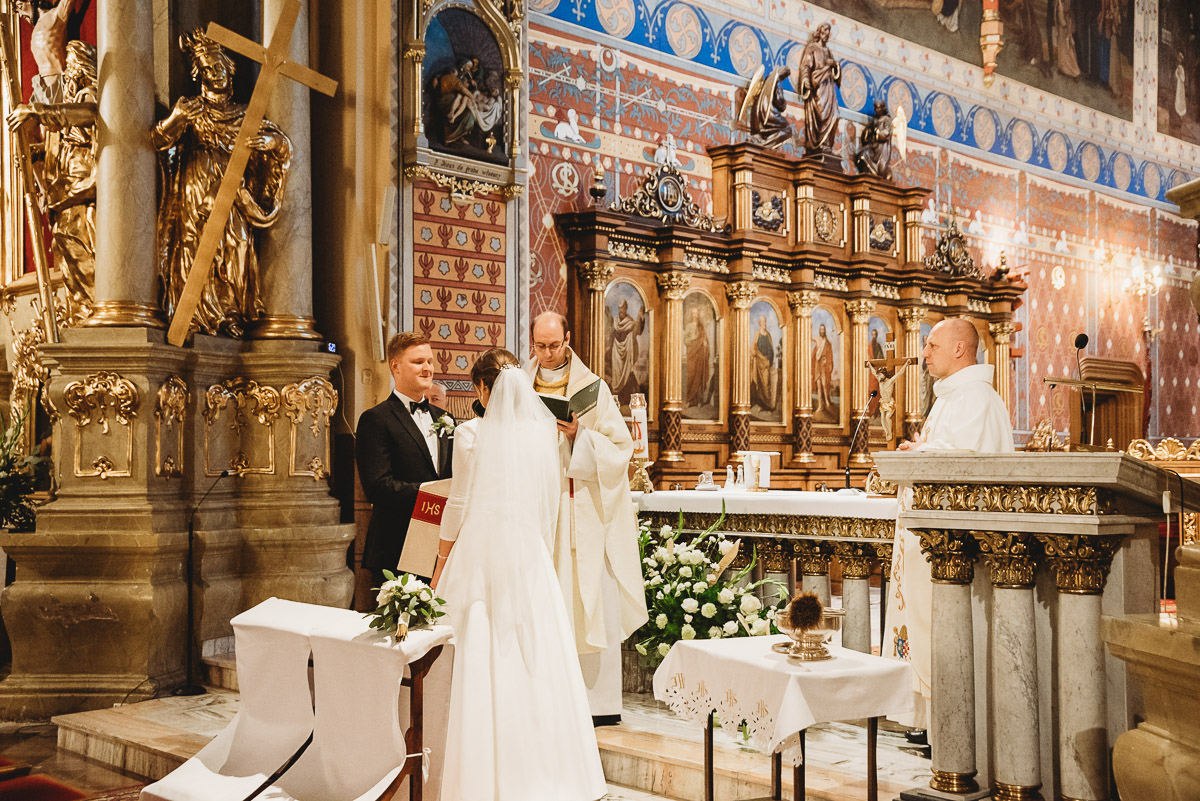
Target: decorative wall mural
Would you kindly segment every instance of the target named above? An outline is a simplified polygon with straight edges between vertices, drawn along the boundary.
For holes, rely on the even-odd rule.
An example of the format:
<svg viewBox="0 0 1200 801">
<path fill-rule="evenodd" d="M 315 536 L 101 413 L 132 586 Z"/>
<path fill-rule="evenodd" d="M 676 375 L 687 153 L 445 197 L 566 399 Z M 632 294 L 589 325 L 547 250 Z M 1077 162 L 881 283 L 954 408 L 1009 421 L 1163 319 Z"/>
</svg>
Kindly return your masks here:
<svg viewBox="0 0 1200 801">
<path fill-rule="evenodd" d="M 422 69 L 426 133 L 432 147 L 439 150 L 499 163 L 507 162 L 505 129 L 508 121 L 503 84 L 503 63 L 496 37 L 476 15 L 464 9 L 450 8 L 437 14 L 430 22 L 426 32 L 426 53 Z"/>
<path fill-rule="evenodd" d="M 699 291 L 692 291 L 683 300 L 683 318 L 684 322 L 682 382 L 683 388 L 683 416 L 689 420 L 720 421 L 720 372 L 722 340 L 720 336 L 720 323 L 715 305 L 708 295 Z"/>
<path fill-rule="evenodd" d="M 768 300 L 756 300 L 749 309 L 750 333 L 750 415 L 752 420 L 760 422 L 783 423 L 784 393 L 783 332 L 778 312 Z"/>
<path fill-rule="evenodd" d="M 630 395 L 640 391 L 650 400 L 650 336 L 648 315 L 644 298 L 639 288 L 627 281 L 614 281 L 605 291 L 605 355 L 604 376 L 623 409 L 628 406 Z"/>
<path fill-rule="evenodd" d="M 841 425 L 842 415 L 841 379 L 842 375 L 841 333 L 833 313 L 822 307 L 816 307 L 812 315 L 813 343 L 811 355 L 813 382 L 813 418 L 815 424 Z"/>
<path fill-rule="evenodd" d="M 1159 133 L 1180 138 L 1195 144 L 1200 144 L 1200 6 L 1193 0 L 1159 0 L 1158 101 L 1158 114 L 1157 129 Z"/>
</svg>

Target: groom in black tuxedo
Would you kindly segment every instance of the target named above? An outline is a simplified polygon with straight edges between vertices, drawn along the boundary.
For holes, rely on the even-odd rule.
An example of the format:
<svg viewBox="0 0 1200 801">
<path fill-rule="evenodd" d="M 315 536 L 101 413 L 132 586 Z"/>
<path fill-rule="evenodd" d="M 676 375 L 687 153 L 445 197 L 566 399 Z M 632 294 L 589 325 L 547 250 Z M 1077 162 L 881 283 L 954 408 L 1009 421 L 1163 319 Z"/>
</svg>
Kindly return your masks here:
<svg viewBox="0 0 1200 801">
<path fill-rule="evenodd" d="M 363 489 L 373 508 L 363 552 L 362 567 L 372 572 L 372 588 L 382 585 L 384 568 L 395 572 L 421 483 L 451 477 L 452 434 L 434 428 L 435 423 L 450 415 L 443 409 L 432 405 L 426 399 L 433 383 L 434 367 L 433 352 L 428 338 L 416 332 L 402 332 L 388 342 L 387 357 L 395 388 L 383 402 L 364 412 L 359 419 L 355 443 L 356 460 Z"/>
</svg>

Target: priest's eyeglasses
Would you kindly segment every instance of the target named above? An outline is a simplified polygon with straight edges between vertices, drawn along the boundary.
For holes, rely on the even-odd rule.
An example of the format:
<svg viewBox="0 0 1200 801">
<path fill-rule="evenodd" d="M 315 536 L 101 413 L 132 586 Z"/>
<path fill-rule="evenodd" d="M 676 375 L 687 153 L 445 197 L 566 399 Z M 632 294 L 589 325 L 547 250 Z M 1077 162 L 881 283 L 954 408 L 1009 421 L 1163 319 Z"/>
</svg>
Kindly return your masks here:
<svg viewBox="0 0 1200 801">
<path fill-rule="evenodd" d="M 561 340 L 553 343 L 542 343 L 534 342 L 533 345 L 534 350 L 538 352 L 551 353 L 558 351 L 565 345 L 565 340 Z"/>
</svg>

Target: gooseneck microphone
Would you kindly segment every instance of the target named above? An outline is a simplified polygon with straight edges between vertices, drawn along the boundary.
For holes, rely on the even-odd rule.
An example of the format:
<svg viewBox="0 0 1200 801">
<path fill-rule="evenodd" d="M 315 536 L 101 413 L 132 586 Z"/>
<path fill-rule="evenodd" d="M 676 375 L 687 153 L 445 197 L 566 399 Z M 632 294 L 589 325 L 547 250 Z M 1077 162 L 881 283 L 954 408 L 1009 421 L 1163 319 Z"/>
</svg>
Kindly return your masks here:
<svg viewBox="0 0 1200 801">
<path fill-rule="evenodd" d="M 878 389 L 872 389 L 868 396 L 862 413 L 859 418 L 852 437 L 850 441 L 850 450 L 847 455 L 847 460 L 845 470 L 845 485 L 844 489 L 851 489 L 851 470 L 850 461 L 851 453 L 861 428 L 864 422 L 867 418 L 867 412 L 871 403 L 879 394 Z"/>
<path fill-rule="evenodd" d="M 1074 346 L 1077 352 L 1077 378 L 1082 381 L 1081 352 L 1089 344 L 1089 336 L 1085 333 L 1079 333 L 1074 340 Z M 1086 397 L 1083 390 L 1083 387 L 1079 387 L 1081 410 L 1081 417 L 1080 422 L 1082 438 L 1084 434 L 1085 422 L 1087 418 L 1087 410 Z M 1086 437 L 1088 441 L 1084 444 L 1091 444 L 1090 437 Z"/>
<path fill-rule="evenodd" d="M 218 474 L 210 486 L 197 503 L 189 510 L 187 548 L 185 571 L 187 588 L 186 605 L 187 618 L 186 625 L 186 679 L 184 684 L 173 693 L 178 696 L 194 696 L 206 693 L 206 689 L 194 680 L 195 645 L 194 640 L 194 542 L 195 536 L 194 525 L 196 512 L 221 480 L 230 475 L 231 471 L 227 469 Z"/>
</svg>

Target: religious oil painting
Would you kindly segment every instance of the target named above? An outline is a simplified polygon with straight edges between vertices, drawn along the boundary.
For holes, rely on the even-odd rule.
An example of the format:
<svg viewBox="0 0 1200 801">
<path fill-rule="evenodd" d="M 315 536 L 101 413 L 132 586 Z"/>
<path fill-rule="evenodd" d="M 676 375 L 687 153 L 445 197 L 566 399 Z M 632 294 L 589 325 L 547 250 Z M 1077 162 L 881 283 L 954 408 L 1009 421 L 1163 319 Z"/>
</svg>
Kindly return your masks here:
<svg viewBox="0 0 1200 801">
<path fill-rule="evenodd" d="M 507 118 L 503 85 L 504 65 L 497 40 L 484 22 L 469 10 L 449 7 L 437 14 L 428 26 L 426 34 L 426 54 L 423 62 L 422 79 L 424 95 L 423 110 L 426 137 L 434 149 L 481 160 L 502 163 L 507 161 L 505 127 Z"/>
<path fill-rule="evenodd" d="M 693 291 L 685 296 L 683 303 L 683 361 L 682 366 L 683 416 L 689 420 L 720 422 L 720 378 L 721 326 L 714 301 L 703 291 Z"/>
<path fill-rule="evenodd" d="M 1159 133 L 1179 138 L 1194 144 L 1200 144 L 1200 5 L 1194 0 L 1159 0 L 1158 12 L 1159 20 L 1157 127 Z"/>
<path fill-rule="evenodd" d="M 749 338 L 750 356 L 750 416 L 752 421 L 779 424 L 783 422 L 784 397 L 783 392 L 784 383 L 783 332 L 778 312 L 770 302 L 762 299 L 755 301 L 749 309 L 750 332 Z"/>
<path fill-rule="evenodd" d="M 1004 47 L 997 57 L 997 74 L 1126 120 L 1133 119 L 1134 0 L 999 0 L 999 15 L 1004 27 Z M 983 66 L 979 41 L 983 6 L 978 0 L 936 0 L 924 3 L 907 0 L 812 0 L 810 4 L 834 11 L 903 39 L 970 64 Z M 1184 7 L 1194 6 L 1194 0 L 1161 0 Z M 1164 28 L 1167 24 L 1166 15 L 1161 15 Z"/>
<path fill-rule="evenodd" d="M 605 293 L 605 355 L 604 376 L 621 406 L 623 413 L 627 414 L 630 397 L 633 393 L 642 393 L 651 401 L 650 353 L 651 345 L 650 320 L 644 297 L 638 287 L 631 282 L 619 280 L 609 285 Z"/>
<path fill-rule="evenodd" d="M 814 424 L 837 426 L 842 426 L 842 375 L 841 334 L 836 319 L 828 309 L 818 306 L 812 313 L 812 348 L 810 356 L 812 367 L 812 403 Z"/>
</svg>

